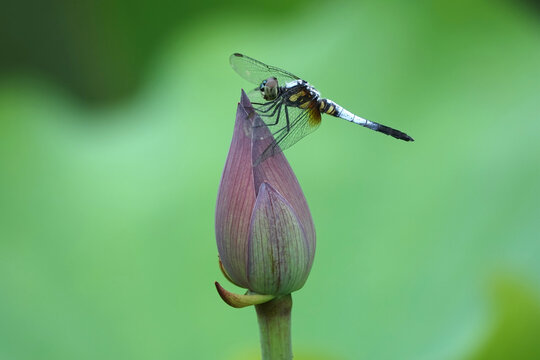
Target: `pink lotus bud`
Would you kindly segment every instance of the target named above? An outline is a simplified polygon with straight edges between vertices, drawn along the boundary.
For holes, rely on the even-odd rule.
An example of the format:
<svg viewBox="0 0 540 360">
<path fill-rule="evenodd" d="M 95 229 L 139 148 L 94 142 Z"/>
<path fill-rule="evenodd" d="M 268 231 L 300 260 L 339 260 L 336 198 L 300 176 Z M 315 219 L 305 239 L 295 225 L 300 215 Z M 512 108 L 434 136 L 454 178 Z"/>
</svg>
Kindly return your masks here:
<svg viewBox="0 0 540 360">
<path fill-rule="evenodd" d="M 222 268 L 230 280 L 236 284 L 258 294 L 279 295 L 288 294 L 299 289 L 304 285 L 312 265 L 315 249 L 315 230 L 305 198 L 297 180 L 283 153 L 279 153 L 261 162 L 256 160 L 273 139 L 266 127 L 254 128 L 254 121 L 262 124 L 261 120 L 256 116 L 246 95 L 243 91 L 241 101 L 238 106 L 232 141 L 220 184 L 216 208 L 216 237 Z"/>
</svg>

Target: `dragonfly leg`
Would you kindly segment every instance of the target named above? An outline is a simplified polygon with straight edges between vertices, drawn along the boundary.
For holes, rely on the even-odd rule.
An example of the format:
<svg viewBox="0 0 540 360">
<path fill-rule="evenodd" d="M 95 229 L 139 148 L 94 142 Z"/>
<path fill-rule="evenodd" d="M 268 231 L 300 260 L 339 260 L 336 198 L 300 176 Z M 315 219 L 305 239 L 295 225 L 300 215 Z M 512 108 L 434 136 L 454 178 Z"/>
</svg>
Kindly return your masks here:
<svg viewBox="0 0 540 360">
<path fill-rule="evenodd" d="M 271 113 L 273 114 L 260 114 L 261 117 L 273 117 L 276 113 L 277 111 L 277 115 L 275 117 L 275 122 L 273 123 L 265 123 L 261 125 L 256 125 L 253 127 L 272 126 L 278 124 L 280 115 L 281 114 L 281 110 L 283 106 L 280 104 L 279 106 L 275 107 L 273 112 Z"/>
<path fill-rule="evenodd" d="M 288 107 L 286 105 L 285 107 L 286 123 L 287 132 L 291 131 L 290 130 L 290 122 L 289 118 L 288 109 L 287 111 Z"/>
<path fill-rule="evenodd" d="M 283 132 L 288 133 L 290 129 L 290 124 L 289 117 L 287 109 L 287 107 L 285 104 L 285 113 L 286 117 L 285 115 L 286 122 L 287 124 L 278 130 L 274 132 L 273 133 L 274 136 L 276 136 Z M 276 125 L 278 123 L 279 119 L 279 114 L 278 114 L 276 122 L 273 124 L 268 124 L 268 126 Z M 279 111 L 281 112 L 281 108 Z"/>
<path fill-rule="evenodd" d="M 275 101 L 268 101 L 270 102 L 263 103 L 251 102 L 252 106 L 253 105 L 265 106 L 270 104 L 274 102 Z"/>
<path fill-rule="evenodd" d="M 259 108 L 256 109 L 259 114 L 264 114 L 269 112 L 270 111 L 274 110 L 274 114 L 275 113 L 275 109 L 277 105 L 280 105 L 280 103 L 274 102 L 272 105 L 265 109 Z M 271 114 L 270 116 L 272 116 Z"/>
<path fill-rule="evenodd" d="M 273 117 L 280 108 L 282 107 L 280 103 L 278 106 L 274 107 L 272 113 L 270 114 L 260 114 L 261 117 Z"/>
<path fill-rule="evenodd" d="M 280 115 L 281 114 L 281 110 L 283 107 L 284 106 L 279 106 L 279 108 L 277 112 L 277 116 L 275 118 L 275 122 L 273 123 L 269 123 L 265 125 L 269 126 L 273 126 L 278 124 Z"/>
</svg>

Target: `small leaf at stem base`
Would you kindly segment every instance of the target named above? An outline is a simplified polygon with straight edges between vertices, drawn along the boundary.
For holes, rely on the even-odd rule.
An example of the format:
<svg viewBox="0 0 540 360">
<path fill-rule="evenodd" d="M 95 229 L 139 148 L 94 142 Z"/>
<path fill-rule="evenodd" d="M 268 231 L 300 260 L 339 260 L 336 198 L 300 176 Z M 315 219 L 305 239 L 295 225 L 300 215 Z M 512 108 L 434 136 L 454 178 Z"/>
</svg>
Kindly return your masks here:
<svg viewBox="0 0 540 360">
<path fill-rule="evenodd" d="M 270 301 L 276 297 L 273 295 L 247 294 L 243 295 L 230 292 L 226 290 L 217 282 L 215 282 L 216 288 L 221 298 L 229 305 L 236 308 L 240 308 L 252 305 L 256 305 L 264 303 Z"/>
</svg>

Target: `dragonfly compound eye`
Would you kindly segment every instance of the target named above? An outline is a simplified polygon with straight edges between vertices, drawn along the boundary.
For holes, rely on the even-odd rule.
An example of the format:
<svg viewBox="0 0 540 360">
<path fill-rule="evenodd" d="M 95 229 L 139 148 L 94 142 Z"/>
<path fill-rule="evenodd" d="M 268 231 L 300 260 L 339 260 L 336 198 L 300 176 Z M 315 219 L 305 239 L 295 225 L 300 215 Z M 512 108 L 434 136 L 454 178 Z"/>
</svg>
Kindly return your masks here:
<svg viewBox="0 0 540 360">
<path fill-rule="evenodd" d="M 277 88 L 278 84 L 277 79 L 273 77 L 266 80 L 265 81 L 265 85 L 270 88 Z"/>
<path fill-rule="evenodd" d="M 277 79 L 272 77 L 268 79 L 263 82 L 264 86 L 261 90 L 263 92 L 263 96 L 265 100 L 273 100 L 277 98 L 279 94 L 278 93 L 279 87 L 278 89 L 278 84 Z"/>
</svg>

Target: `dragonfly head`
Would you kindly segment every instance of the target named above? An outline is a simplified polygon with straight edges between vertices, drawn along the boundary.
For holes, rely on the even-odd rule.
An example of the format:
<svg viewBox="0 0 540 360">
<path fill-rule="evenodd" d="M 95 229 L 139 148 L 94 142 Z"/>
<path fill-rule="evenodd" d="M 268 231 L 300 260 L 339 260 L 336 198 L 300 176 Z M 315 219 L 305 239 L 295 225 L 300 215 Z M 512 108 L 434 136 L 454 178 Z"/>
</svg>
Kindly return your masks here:
<svg viewBox="0 0 540 360">
<path fill-rule="evenodd" d="M 279 88 L 277 79 L 274 77 L 270 77 L 262 82 L 259 88 L 264 99 L 269 101 L 274 100 L 278 97 L 279 93 Z"/>
</svg>

